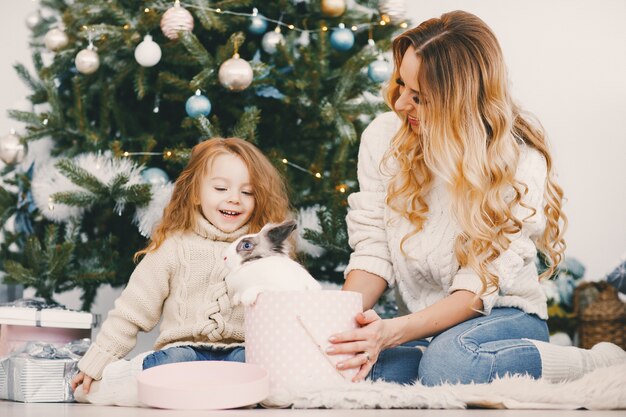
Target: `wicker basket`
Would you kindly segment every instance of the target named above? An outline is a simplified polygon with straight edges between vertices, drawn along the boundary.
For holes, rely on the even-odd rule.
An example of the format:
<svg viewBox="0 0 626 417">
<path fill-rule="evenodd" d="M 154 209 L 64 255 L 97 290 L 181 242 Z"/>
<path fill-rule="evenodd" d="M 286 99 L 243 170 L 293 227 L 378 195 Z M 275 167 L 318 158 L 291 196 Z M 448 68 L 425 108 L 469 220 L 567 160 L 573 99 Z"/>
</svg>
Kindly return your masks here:
<svg viewBox="0 0 626 417">
<path fill-rule="evenodd" d="M 579 319 L 578 331 L 580 340 L 580 347 L 585 348 L 590 348 L 597 343 L 605 341 L 614 343 L 626 350 L 626 304 L 619 299 L 616 289 L 605 282 L 588 282 L 580 285 L 575 289 L 574 300 L 574 309 Z"/>
</svg>

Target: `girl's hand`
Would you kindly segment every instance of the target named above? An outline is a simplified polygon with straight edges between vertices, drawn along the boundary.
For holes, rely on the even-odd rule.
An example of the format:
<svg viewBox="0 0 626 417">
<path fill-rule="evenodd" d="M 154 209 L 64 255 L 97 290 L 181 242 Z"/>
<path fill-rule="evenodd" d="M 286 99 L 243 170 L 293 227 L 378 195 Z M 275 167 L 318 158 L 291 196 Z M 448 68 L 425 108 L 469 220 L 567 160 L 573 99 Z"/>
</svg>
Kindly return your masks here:
<svg viewBox="0 0 626 417">
<path fill-rule="evenodd" d="M 333 335 L 328 339 L 333 345 L 328 348 L 326 352 L 329 354 L 355 354 L 355 356 L 337 364 L 337 368 L 341 370 L 353 368 L 360 368 L 358 372 L 353 379 L 353 382 L 364 380 L 377 360 L 380 352 L 386 348 L 387 341 L 389 338 L 387 320 L 382 320 L 375 311 L 371 309 L 357 315 L 356 319 L 361 328 Z"/>
<path fill-rule="evenodd" d="M 78 386 L 82 384 L 84 393 L 87 394 L 89 393 L 91 384 L 93 380 L 94 379 L 85 374 L 81 371 L 80 371 L 72 378 L 71 383 L 71 387 L 74 392 Z"/>
</svg>

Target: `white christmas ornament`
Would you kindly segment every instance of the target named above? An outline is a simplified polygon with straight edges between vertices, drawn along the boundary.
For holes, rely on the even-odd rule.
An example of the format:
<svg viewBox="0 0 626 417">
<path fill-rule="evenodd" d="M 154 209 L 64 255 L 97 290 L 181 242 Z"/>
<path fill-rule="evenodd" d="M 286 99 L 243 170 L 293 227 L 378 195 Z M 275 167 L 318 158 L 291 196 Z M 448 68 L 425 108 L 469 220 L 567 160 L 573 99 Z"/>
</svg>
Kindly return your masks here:
<svg viewBox="0 0 626 417">
<path fill-rule="evenodd" d="M 278 45 L 284 44 L 285 42 L 284 36 L 280 32 L 280 30 L 273 30 L 275 31 L 270 31 L 265 34 L 262 39 L 262 47 L 267 53 L 272 54 L 276 53 L 278 49 Z"/>
<path fill-rule="evenodd" d="M 48 31 L 44 37 L 44 44 L 48 50 L 53 51 L 57 51 L 64 48 L 69 43 L 69 39 L 66 33 L 62 30 L 58 28 L 54 28 Z"/>
<path fill-rule="evenodd" d="M 175 5 L 166 11 L 161 19 L 160 26 L 162 31 L 166 37 L 173 40 L 177 39 L 179 31 L 185 31 L 189 32 L 193 30 L 194 24 L 193 17 L 189 11 L 180 6 L 180 2 L 176 0 Z"/>
<path fill-rule="evenodd" d="M 25 22 L 27 26 L 29 29 L 33 29 L 42 22 L 42 17 L 40 12 L 38 11 L 37 11 L 32 13 L 27 16 Z"/>
<path fill-rule="evenodd" d="M 151 67 L 155 65 L 160 61 L 162 54 L 161 48 L 157 43 L 153 41 L 151 35 L 145 35 L 143 41 L 139 43 L 135 50 L 134 55 L 136 60 L 141 66 L 146 67 Z"/>
<path fill-rule="evenodd" d="M 76 55 L 75 62 L 76 67 L 78 71 L 84 74 L 92 74 L 98 70 L 100 63 L 99 57 L 96 51 L 94 46 L 90 44 L 87 48 L 82 50 Z"/>
<path fill-rule="evenodd" d="M 12 129 L 10 133 L 0 138 L 0 158 L 5 164 L 12 165 L 20 163 L 23 161 L 26 154 L 26 146 Z"/>
<path fill-rule="evenodd" d="M 248 62 L 240 57 L 239 54 L 235 54 L 233 57 L 225 61 L 220 67 L 218 75 L 219 80 L 222 86 L 232 91 L 241 91 L 247 88 L 252 83 L 253 77 L 253 72 L 252 68 Z"/>
</svg>

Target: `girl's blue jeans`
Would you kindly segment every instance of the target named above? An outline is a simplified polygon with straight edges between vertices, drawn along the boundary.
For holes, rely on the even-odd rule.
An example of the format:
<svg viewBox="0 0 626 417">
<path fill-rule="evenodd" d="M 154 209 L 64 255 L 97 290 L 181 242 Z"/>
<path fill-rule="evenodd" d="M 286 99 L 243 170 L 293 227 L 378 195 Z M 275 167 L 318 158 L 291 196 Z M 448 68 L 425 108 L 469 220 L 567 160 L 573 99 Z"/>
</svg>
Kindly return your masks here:
<svg viewBox="0 0 626 417">
<path fill-rule="evenodd" d="M 226 349 L 220 348 L 199 347 L 193 346 L 176 346 L 164 350 L 156 351 L 146 356 L 143 361 L 143 370 L 156 366 L 173 363 L 195 361 L 228 361 L 245 362 L 245 352 L 244 348 L 240 346 Z"/>
<path fill-rule="evenodd" d="M 548 342 L 549 336 L 546 322 L 534 315 L 528 314 L 516 308 L 496 308 L 487 316 L 481 316 L 459 324 L 434 337 L 431 341 L 421 340 L 412 342 L 383 351 L 367 377 L 373 380 L 382 380 L 406 384 L 414 382 L 419 379 L 423 385 L 432 386 L 444 383 L 488 383 L 507 374 L 526 374 L 538 379 L 542 374 L 541 358 L 534 344 L 522 338 L 544 341 Z"/>
</svg>

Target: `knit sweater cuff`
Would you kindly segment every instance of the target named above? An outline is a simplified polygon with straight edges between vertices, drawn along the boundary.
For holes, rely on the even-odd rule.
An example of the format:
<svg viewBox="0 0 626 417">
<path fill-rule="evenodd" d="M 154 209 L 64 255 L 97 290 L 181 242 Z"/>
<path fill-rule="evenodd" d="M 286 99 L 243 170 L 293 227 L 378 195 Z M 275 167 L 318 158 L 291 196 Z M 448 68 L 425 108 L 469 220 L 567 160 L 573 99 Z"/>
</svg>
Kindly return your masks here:
<svg viewBox="0 0 626 417">
<path fill-rule="evenodd" d="M 103 370 L 109 363 L 119 360 L 120 358 L 110 354 L 110 353 L 101 349 L 93 343 L 78 364 L 78 367 L 82 372 L 96 380 L 101 379 Z"/>
<path fill-rule="evenodd" d="M 344 272 L 344 278 L 347 277 L 348 273 L 353 270 L 362 270 L 373 274 L 379 276 L 385 280 L 390 288 L 395 285 L 395 281 L 392 267 L 390 262 L 382 259 L 370 256 L 361 256 L 354 253 L 350 256 L 350 261 Z"/>
<path fill-rule="evenodd" d="M 483 303 L 483 308 L 482 312 L 486 315 L 489 315 L 498 297 L 498 290 L 488 286 L 484 294 L 480 295 L 483 289 L 483 284 L 478 275 L 469 268 L 461 268 L 454 278 L 451 286 L 448 290 L 449 295 L 458 290 L 466 290 L 477 294 Z"/>
</svg>

